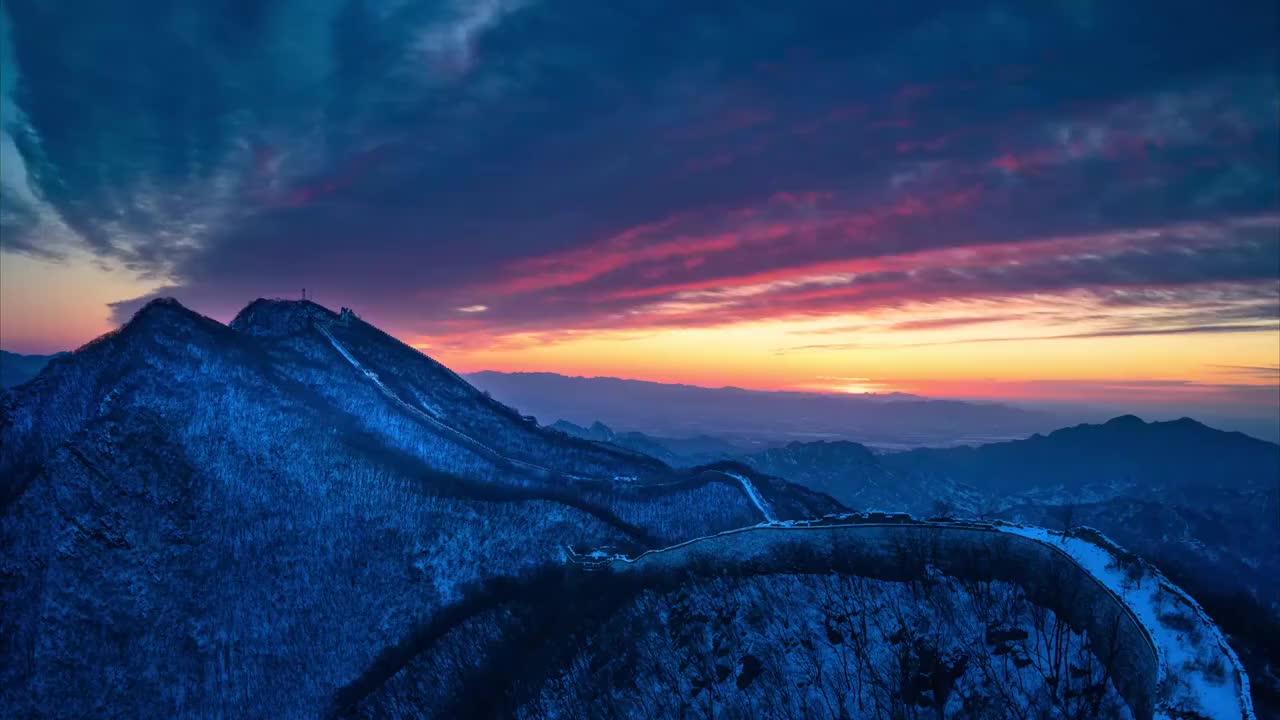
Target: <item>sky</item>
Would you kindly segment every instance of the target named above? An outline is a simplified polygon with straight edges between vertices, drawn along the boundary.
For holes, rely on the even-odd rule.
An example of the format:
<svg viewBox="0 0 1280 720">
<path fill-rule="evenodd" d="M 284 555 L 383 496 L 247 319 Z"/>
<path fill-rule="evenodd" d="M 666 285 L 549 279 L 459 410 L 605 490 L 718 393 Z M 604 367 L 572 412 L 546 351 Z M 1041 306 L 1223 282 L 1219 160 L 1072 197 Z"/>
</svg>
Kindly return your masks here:
<svg viewBox="0 0 1280 720">
<path fill-rule="evenodd" d="M 1144 408 L 1280 414 L 1280 224 L 1277 11 L 1274 2 L 1165 0 L 873 2 L 590 0 L 118 2 L 0 0 L 0 347 L 35 354 L 73 348 L 123 321 L 148 298 L 167 295 L 224 322 L 255 297 L 298 297 L 305 286 L 317 302 L 354 311 L 458 370 L 537 370 L 745 387 L 1121 404 Z"/>
</svg>

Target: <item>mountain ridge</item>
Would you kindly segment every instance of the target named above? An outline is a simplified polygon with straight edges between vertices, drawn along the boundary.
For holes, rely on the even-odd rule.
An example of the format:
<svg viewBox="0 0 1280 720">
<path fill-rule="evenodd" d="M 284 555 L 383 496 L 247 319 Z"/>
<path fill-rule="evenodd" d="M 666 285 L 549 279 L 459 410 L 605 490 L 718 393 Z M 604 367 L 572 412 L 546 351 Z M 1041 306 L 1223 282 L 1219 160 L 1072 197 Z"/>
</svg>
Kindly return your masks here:
<svg viewBox="0 0 1280 720">
<path fill-rule="evenodd" d="M 942 399 L 913 398 L 907 399 L 845 394 L 716 388 L 625 379 L 572 377 L 548 373 L 501 373 L 486 371 L 466 375 L 474 384 L 510 404 L 539 417 L 562 419 L 585 427 L 598 420 L 615 428 L 662 437 L 713 435 L 734 440 L 775 442 L 798 439 L 851 439 L 880 446 L 908 447 L 1022 437 L 1059 426 L 1061 422 L 1050 414 L 1001 405 Z"/>
<path fill-rule="evenodd" d="M 322 716 L 334 690 L 349 682 L 415 625 L 487 577 L 516 577 L 559 562 L 564 546 L 612 546 L 636 551 L 762 520 L 747 483 L 784 517 L 820 515 L 840 507 L 813 492 L 753 473 L 746 482 L 712 470 L 675 472 L 656 460 L 539 428 L 355 317 L 299 305 L 261 304 L 232 329 L 167 300 L 143 306 L 128 323 L 50 364 L 35 380 L 0 393 L 0 475 L 4 497 L 0 526 L 0 636 L 7 638 L 0 668 L 0 703 L 20 716 L 263 716 L 287 706 L 298 716 Z M 432 412 L 511 459 L 489 456 L 422 419 Z M 275 668 L 307 659 L 306 678 L 287 677 Z"/>
</svg>

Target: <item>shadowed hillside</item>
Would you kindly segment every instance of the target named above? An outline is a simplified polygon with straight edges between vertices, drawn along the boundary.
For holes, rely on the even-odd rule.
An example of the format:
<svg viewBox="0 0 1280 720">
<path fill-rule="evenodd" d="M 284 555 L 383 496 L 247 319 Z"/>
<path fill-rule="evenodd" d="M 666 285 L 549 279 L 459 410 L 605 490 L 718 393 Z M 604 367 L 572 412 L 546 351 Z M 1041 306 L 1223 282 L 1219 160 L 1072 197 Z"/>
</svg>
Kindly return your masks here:
<svg viewBox="0 0 1280 720">
<path fill-rule="evenodd" d="M 760 509 L 741 481 L 717 471 L 675 472 L 651 458 L 544 430 L 480 393 L 440 365 L 357 319 L 310 303 L 258 301 L 226 327 L 169 301 L 154 301 L 117 331 L 53 361 L 37 380 L 4 395 L 0 408 L 0 475 L 4 483 L 0 628 L 5 639 L 0 698 L 21 717 L 263 716 L 285 706 L 312 717 L 384 647 L 486 578 L 519 576 L 560 560 L 565 546 L 609 546 L 637 550 L 762 520 Z M 834 501 L 763 478 L 757 490 L 780 512 L 805 517 L 838 509 Z"/>
</svg>

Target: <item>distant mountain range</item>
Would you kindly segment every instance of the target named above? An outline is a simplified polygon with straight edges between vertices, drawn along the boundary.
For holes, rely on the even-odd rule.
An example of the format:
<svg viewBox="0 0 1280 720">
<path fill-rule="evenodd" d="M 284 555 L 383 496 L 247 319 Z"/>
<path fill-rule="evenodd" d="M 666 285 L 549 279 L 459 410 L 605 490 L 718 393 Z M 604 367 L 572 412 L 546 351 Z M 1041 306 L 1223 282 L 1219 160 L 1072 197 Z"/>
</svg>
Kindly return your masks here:
<svg viewBox="0 0 1280 720">
<path fill-rule="evenodd" d="M 1134 416 L 1120 416 L 1103 424 L 1075 426 L 1021 440 L 977 446 L 876 453 L 854 442 L 795 443 L 739 458 L 763 473 L 781 476 L 832 496 L 854 509 L 901 509 L 921 516 L 1002 517 L 1045 527 L 1093 526 L 1157 564 L 1204 603 L 1236 638 L 1254 671 L 1256 691 L 1267 694 L 1271 708 L 1280 703 L 1280 684 L 1265 668 L 1280 666 L 1280 477 L 1280 446 L 1239 433 L 1216 430 L 1190 419 L 1147 423 Z"/>
<path fill-rule="evenodd" d="M 606 443 L 633 450 L 660 459 L 675 467 L 689 467 L 737 458 L 749 450 L 750 444 L 733 442 L 713 436 L 702 436 L 687 438 L 670 438 L 650 436 L 639 432 L 616 432 L 608 426 L 598 421 L 585 428 L 565 420 L 557 420 L 550 428 L 572 436 L 597 442 Z"/>
<path fill-rule="evenodd" d="M 33 378 L 54 358 L 64 353 L 52 355 L 26 355 L 0 350 L 0 388 L 14 387 Z"/>
<path fill-rule="evenodd" d="M 746 390 L 732 387 L 714 388 L 599 377 L 572 377 L 549 373 L 502 373 L 487 371 L 466 375 L 468 380 L 498 399 L 546 421 L 562 419 L 584 427 L 601 420 L 615 427 L 661 437 L 711 436 L 761 443 L 794 440 L 851 439 L 877 446 L 902 448 L 984 442 L 1024 437 L 1062 425 L 1062 419 L 1051 414 L 996 404 L 930 399 L 907 394 L 865 395 Z"/>
</svg>

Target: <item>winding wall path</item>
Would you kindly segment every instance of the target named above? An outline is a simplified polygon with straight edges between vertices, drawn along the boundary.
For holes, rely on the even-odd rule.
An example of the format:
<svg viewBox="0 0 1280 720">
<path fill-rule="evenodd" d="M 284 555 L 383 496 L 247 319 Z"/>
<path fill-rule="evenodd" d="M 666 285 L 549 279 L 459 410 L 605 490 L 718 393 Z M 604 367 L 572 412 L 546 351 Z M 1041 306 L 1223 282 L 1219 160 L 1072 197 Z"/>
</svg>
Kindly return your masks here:
<svg viewBox="0 0 1280 720">
<path fill-rule="evenodd" d="M 1168 665 L 1169 648 L 1164 648 L 1125 598 L 1064 546 L 1040 529 L 978 523 L 932 523 L 916 521 L 795 523 L 772 522 L 688 541 L 631 558 L 617 555 L 571 556 L 567 559 L 590 568 L 623 573 L 677 572 L 698 574 L 843 571 L 890 580 L 919 571 L 928 563 L 951 575 L 1007 580 L 1021 585 L 1030 598 L 1085 629 L 1111 673 L 1115 685 L 1138 720 L 1173 718 L 1181 698 L 1171 697 L 1163 682 L 1168 677 L 1183 679 L 1196 670 Z M 1230 648 L 1209 642 L 1209 652 L 1221 651 L 1231 671 L 1223 681 L 1228 686 L 1205 712 L 1207 717 L 1234 720 L 1254 720 L 1247 678 Z M 1085 541 L 1070 537 L 1074 549 Z M 1168 583 L 1158 576 L 1150 582 Z"/>
</svg>

